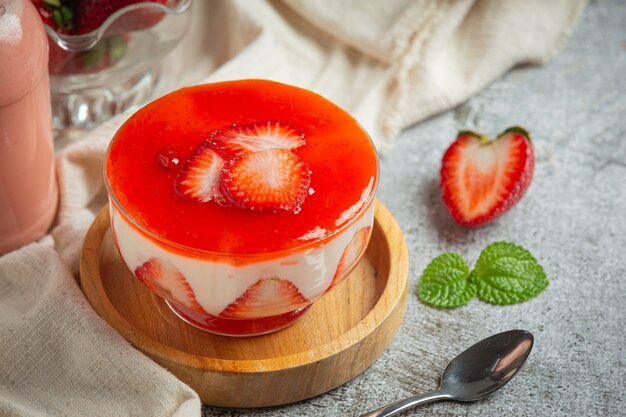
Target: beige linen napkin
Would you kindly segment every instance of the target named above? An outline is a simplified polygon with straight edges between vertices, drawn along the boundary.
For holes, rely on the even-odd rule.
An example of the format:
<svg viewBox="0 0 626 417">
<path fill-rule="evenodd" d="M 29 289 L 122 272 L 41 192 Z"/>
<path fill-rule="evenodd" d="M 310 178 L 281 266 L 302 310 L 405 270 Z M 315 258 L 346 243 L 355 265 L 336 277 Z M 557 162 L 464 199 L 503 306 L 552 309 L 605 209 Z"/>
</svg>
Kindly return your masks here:
<svg viewBox="0 0 626 417">
<path fill-rule="evenodd" d="M 524 63 L 543 63 L 550 59 L 573 26 L 584 0 L 463 0 L 451 1 L 401 0 L 286 0 L 282 1 L 242 0 L 198 1 L 194 3 L 188 36 L 164 63 L 164 75 L 158 94 L 196 82 L 241 78 L 268 78 L 309 88 L 338 103 L 352 113 L 370 133 L 380 150 L 386 149 L 402 128 L 456 105 L 512 67 Z M 75 281 L 81 245 L 87 228 L 106 199 L 102 182 L 102 164 L 107 144 L 118 126 L 129 116 L 125 113 L 92 131 L 83 140 L 60 150 L 57 161 L 61 198 L 57 224 L 43 240 L 0 258 L 0 416 L 123 416 L 199 416 L 201 405 L 195 392 L 134 349 L 97 316 L 85 300 Z"/>
</svg>

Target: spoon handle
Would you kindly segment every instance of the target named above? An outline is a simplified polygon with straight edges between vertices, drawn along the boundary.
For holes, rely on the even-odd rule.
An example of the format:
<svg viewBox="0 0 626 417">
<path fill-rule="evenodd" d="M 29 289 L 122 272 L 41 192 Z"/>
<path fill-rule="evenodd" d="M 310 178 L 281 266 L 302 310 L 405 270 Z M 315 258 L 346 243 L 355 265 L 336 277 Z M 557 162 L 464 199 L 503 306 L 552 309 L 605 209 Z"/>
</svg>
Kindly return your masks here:
<svg viewBox="0 0 626 417">
<path fill-rule="evenodd" d="M 359 417 L 385 417 L 392 416 L 419 405 L 441 400 L 450 399 L 450 395 L 443 392 L 438 389 L 438 390 L 428 392 L 416 395 L 400 401 L 393 403 L 370 412 Z"/>
</svg>

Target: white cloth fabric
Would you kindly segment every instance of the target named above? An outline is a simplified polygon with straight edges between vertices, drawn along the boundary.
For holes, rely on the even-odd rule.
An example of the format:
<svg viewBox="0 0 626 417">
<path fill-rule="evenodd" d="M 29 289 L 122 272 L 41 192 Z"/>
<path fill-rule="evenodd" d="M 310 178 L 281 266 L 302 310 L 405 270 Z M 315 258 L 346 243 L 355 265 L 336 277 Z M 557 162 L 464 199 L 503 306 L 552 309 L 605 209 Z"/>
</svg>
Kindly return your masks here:
<svg viewBox="0 0 626 417">
<path fill-rule="evenodd" d="M 309 88 L 333 100 L 353 114 L 370 133 L 380 150 L 385 150 L 401 129 L 459 103 L 517 64 L 547 62 L 567 36 L 583 6 L 584 0 L 454 0 L 440 1 L 418 0 L 290 0 L 268 2 L 261 0 L 195 1 L 188 36 L 164 63 L 164 77 L 158 93 L 198 82 L 242 78 L 268 78 Z M 132 347 L 94 313 L 75 282 L 84 233 L 106 199 L 102 181 L 102 167 L 106 146 L 118 126 L 129 116 L 124 113 L 59 152 L 57 162 L 61 197 L 58 218 L 50 234 L 40 241 L 0 257 L 0 416 L 88 416 L 200 416 L 200 402 L 195 392 Z"/>
</svg>

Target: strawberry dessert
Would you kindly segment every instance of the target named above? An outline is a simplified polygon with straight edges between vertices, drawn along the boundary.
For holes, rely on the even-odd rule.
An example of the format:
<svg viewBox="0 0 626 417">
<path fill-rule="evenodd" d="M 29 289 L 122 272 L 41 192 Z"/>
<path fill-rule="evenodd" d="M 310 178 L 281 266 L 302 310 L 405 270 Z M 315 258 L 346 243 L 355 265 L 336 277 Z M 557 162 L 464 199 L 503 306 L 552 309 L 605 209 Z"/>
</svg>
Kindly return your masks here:
<svg viewBox="0 0 626 417">
<path fill-rule="evenodd" d="M 135 276 L 165 300 L 179 317 L 196 327 L 219 334 L 242 336 L 264 334 L 286 327 L 302 316 L 315 301 L 351 272 L 366 248 L 373 225 L 373 202 L 377 184 L 378 165 L 375 150 L 366 132 L 342 109 L 310 91 L 266 80 L 240 80 L 185 88 L 164 96 L 135 113 L 118 131 L 110 145 L 105 166 L 105 180 L 109 194 L 113 236 L 121 256 Z"/>
</svg>

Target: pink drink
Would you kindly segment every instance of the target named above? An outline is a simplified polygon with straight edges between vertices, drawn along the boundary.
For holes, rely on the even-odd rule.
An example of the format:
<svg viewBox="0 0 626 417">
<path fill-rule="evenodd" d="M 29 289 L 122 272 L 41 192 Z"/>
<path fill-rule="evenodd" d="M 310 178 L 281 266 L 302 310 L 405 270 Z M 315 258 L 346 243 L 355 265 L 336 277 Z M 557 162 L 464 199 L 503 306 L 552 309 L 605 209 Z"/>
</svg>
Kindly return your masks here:
<svg viewBox="0 0 626 417">
<path fill-rule="evenodd" d="M 49 85 L 47 69 L 48 51 L 47 38 L 37 11 L 30 1 L 18 0 L 0 0 L 0 218 L 0 254 L 16 249 L 41 237 L 49 227 L 56 211 L 58 197 L 54 166 L 54 156 L 51 127 L 51 115 Z"/>
</svg>

